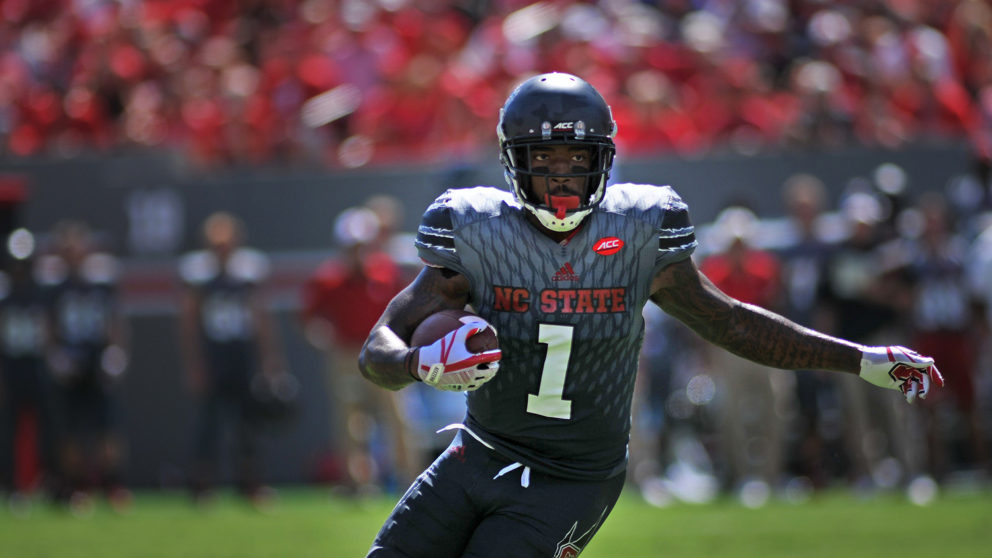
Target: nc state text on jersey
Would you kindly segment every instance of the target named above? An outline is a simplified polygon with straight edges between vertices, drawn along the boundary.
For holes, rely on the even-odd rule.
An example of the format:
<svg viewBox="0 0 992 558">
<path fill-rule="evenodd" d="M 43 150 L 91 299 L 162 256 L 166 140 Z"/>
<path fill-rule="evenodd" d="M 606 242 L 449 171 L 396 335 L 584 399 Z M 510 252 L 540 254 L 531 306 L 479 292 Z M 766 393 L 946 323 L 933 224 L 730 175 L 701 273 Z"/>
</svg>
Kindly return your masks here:
<svg viewBox="0 0 992 558">
<path fill-rule="evenodd" d="M 585 314 L 626 312 L 626 287 L 611 287 L 609 288 L 551 288 L 541 290 L 536 300 L 540 311 L 547 314 Z M 493 286 L 494 299 L 493 310 L 501 312 L 516 312 L 520 313 L 529 311 L 534 298 L 528 289 L 519 287 Z"/>
</svg>

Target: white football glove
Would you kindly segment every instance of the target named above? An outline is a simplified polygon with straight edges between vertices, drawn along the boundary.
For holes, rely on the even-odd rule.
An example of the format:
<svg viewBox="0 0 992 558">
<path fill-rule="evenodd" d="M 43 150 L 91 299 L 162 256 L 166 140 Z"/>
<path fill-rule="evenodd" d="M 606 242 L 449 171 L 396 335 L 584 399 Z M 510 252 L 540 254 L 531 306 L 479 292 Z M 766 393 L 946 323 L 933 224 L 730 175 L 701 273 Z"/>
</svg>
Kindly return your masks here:
<svg viewBox="0 0 992 558">
<path fill-rule="evenodd" d="M 417 374 L 423 382 L 438 389 L 448 391 L 474 391 L 492 378 L 497 373 L 502 351 L 498 349 L 476 353 L 470 352 L 466 346 L 467 339 L 488 328 L 495 330 L 486 321 L 479 319 L 471 319 L 459 328 L 448 333 L 430 345 L 421 347 L 418 352 Z"/>
<path fill-rule="evenodd" d="M 861 367 L 859 376 L 874 385 L 889 389 L 900 390 L 910 403 L 916 398 L 925 399 L 933 382 L 938 387 L 943 387 L 944 381 L 932 358 L 924 356 L 904 347 L 898 346 L 886 347 L 862 347 Z"/>
</svg>

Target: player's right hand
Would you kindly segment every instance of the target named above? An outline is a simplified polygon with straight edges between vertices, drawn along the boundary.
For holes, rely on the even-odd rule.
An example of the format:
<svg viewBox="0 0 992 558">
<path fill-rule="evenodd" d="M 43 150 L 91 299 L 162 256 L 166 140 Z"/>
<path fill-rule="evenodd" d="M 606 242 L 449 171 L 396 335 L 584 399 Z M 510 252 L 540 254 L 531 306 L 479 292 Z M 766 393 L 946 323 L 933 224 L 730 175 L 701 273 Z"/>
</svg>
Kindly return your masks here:
<svg viewBox="0 0 992 558">
<path fill-rule="evenodd" d="M 471 352 L 466 346 L 467 339 L 492 326 L 482 319 L 470 321 L 446 334 L 432 344 L 421 347 L 418 351 L 417 375 L 425 383 L 440 390 L 451 391 L 473 391 L 487 382 L 498 372 L 501 350 L 497 349 L 476 353 Z"/>
<path fill-rule="evenodd" d="M 904 347 L 898 346 L 886 347 L 862 347 L 862 356 L 859 376 L 873 385 L 889 389 L 900 390 L 910 403 L 916 398 L 925 399 L 931 388 L 931 383 L 937 387 L 943 387 L 944 381 L 932 358 L 924 356 Z"/>
</svg>

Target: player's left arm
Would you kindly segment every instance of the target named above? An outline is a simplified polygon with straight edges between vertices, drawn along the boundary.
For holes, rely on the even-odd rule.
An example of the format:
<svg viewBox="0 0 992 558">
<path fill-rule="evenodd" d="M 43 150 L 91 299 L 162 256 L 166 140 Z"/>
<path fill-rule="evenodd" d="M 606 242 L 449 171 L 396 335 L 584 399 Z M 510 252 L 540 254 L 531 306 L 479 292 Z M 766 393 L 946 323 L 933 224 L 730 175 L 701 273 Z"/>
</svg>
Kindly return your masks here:
<svg viewBox="0 0 992 558">
<path fill-rule="evenodd" d="M 910 401 L 917 396 L 925 397 L 932 380 L 938 386 L 943 386 L 943 380 L 932 360 L 902 347 L 867 347 L 804 327 L 768 310 L 736 300 L 723 292 L 700 272 L 692 260 L 688 258 L 665 267 L 655 275 L 651 288 L 651 300 L 668 313 L 680 320 L 708 341 L 742 357 L 767 366 L 792 370 L 830 370 L 856 374 L 872 384 L 902 391 Z"/>
</svg>

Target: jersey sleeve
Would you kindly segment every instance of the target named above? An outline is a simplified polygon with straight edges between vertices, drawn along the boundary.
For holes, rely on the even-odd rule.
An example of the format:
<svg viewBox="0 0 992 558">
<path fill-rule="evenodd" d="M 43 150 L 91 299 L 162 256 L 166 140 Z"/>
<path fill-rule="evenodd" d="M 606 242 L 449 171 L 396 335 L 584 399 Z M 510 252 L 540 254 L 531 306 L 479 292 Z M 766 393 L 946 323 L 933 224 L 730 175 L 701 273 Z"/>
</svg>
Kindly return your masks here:
<svg viewBox="0 0 992 558">
<path fill-rule="evenodd" d="M 662 216 L 657 232 L 658 240 L 658 251 L 655 261 L 655 268 L 656 272 L 674 263 L 690 257 L 698 245 L 695 235 L 694 227 L 691 222 L 687 205 L 673 189 L 667 187 L 662 189 L 664 195 L 660 201 Z"/>
<path fill-rule="evenodd" d="M 454 232 L 455 228 L 454 217 L 455 211 L 452 206 L 452 199 L 448 191 L 437 198 L 426 210 L 419 225 L 415 243 L 420 259 L 428 266 L 448 268 L 463 274 L 465 270 L 457 250 Z"/>
</svg>

